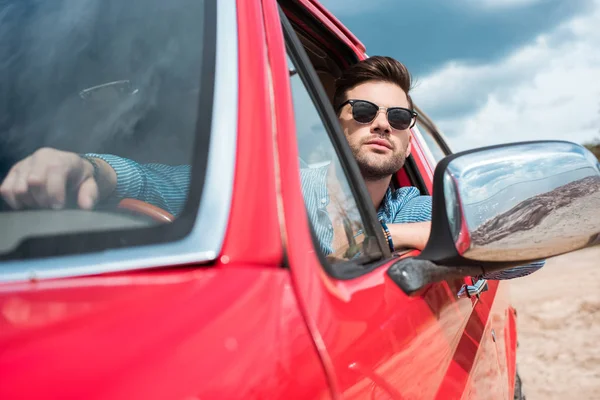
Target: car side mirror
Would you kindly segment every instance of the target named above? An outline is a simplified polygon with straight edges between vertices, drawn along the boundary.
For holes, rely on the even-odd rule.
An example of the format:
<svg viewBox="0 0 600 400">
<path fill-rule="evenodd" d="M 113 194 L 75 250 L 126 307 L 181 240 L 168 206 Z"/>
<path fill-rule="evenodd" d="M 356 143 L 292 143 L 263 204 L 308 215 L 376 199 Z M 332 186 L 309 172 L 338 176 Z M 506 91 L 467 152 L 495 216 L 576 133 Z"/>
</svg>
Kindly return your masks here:
<svg viewBox="0 0 600 400">
<path fill-rule="evenodd" d="M 447 157 L 437 166 L 434 177 L 434 188 L 432 230 L 428 244 L 420 257 L 447 266 L 481 266 L 488 272 L 558 255 L 600 243 L 600 163 L 585 147 L 568 142 L 544 141 L 503 145 L 463 152 Z"/>
<path fill-rule="evenodd" d="M 467 275 L 492 272 L 600 244 L 600 163 L 587 149 L 574 143 L 559 141 L 539 141 L 487 147 L 454 154 L 439 161 L 434 176 L 432 230 L 426 247 L 418 257 L 407 262 L 400 261 L 389 270 L 389 275 L 408 293 L 413 293 L 425 284 L 457 274 Z"/>
</svg>

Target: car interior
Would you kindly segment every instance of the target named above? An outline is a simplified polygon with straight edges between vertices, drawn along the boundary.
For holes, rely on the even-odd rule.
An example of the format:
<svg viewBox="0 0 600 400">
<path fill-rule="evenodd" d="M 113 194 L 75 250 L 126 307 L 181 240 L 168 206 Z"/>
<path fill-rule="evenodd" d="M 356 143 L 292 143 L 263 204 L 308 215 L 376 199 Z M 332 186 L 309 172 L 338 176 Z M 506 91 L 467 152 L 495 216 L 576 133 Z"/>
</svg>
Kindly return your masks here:
<svg viewBox="0 0 600 400">
<path fill-rule="evenodd" d="M 190 149 L 194 139 L 200 78 L 198 74 L 201 52 L 196 43 L 202 43 L 203 24 L 197 18 L 203 14 L 202 3 L 194 0 L 176 0 L 168 4 L 160 0 L 148 2 L 92 1 L 82 10 L 72 8 L 71 2 L 60 0 L 42 2 L 31 0 L 8 0 L 11 4 L 0 18 L 3 33 L 0 37 L 0 49 L 8 51 L 2 59 L 11 61 L 0 64 L 3 93 L 0 103 L 0 180 L 4 178 L 10 166 L 44 146 L 81 153 L 87 152 L 117 154 L 143 163 L 154 162 L 175 165 L 191 162 Z M 31 35 L 37 28 L 45 31 L 44 35 Z"/>
<path fill-rule="evenodd" d="M 304 47 L 327 95 L 327 96 L 332 103 L 335 92 L 335 80 L 340 77 L 342 72 L 341 68 L 315 40 L 308 36 L 305 32 L 296 29 L 296 33 Z"/>
<path fill-rule="evenodd" d="M 0 53 L 7 62 L 0 63 L 0 78 L 3 82 L 0 100 L 0 182 L 4 180 L 11 167 L 41 147 L 47 147 L 78 153 L 98 153 L 115 154 L 143 163 L 160 163 L 170 165 L 190 164 L 196 131 L 202 47 L 204 25 L 201 20 L 204 10 L 203 2 L 194 0 L 123 2 L 117 0 L 87 1 L 85 7 L 74 7 L 71 1 L 11 0 L 0 17 Z M 89 211 L 70 209 L 57 211 L 40 210 L 9 212 L 10 207 L 0 198 L 0 224 L 4 232 L 0 239 L 0 253 L 6 252 L 26 237 L 155 225 L 155 219 L 141 213 L 115 213 L 114 209 Z"/>
</svg>

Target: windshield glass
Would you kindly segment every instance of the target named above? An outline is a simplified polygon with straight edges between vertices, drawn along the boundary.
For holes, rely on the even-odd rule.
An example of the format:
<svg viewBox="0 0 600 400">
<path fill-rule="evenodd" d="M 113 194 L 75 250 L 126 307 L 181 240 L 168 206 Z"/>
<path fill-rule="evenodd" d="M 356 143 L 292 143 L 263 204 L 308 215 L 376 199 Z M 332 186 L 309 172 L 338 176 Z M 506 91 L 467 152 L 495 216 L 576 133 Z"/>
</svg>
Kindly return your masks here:
<svg viewBox="0 0 600 400">
<path fill-rule="evenodd" d="M 206 33 L 214 23 L 215 15 L 207 15 L 209 0 L 8 0 L 0 5 L 0 224 L 0 258 L 9 259 L 95 251 L 108 248 L 160 242 L 180 238 L 188 233 L 194 223 L 206 168 L 213 88 L 202 83 L 214 80 L 212 60 L 202 56 L 214 45 L 215 35 Z"/>
</svg>

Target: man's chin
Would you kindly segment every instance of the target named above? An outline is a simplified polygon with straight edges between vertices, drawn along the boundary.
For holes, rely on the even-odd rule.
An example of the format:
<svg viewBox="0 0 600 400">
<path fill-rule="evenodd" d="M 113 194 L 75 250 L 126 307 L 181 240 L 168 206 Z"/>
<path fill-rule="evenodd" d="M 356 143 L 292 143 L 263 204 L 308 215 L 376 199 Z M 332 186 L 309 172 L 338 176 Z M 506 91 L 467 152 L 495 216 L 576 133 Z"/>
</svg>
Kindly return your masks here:
<svg viewBox="0 0 600 400">
<path fill-rule="evenodd" d="M 361 172 L 365 180 L 371 180 L 382 179 L 394 174 L 403 167 L 403 163 L 377 163 L 369 162 L 365 163 L 361 162 L 358 162 Z"/>
</svg>

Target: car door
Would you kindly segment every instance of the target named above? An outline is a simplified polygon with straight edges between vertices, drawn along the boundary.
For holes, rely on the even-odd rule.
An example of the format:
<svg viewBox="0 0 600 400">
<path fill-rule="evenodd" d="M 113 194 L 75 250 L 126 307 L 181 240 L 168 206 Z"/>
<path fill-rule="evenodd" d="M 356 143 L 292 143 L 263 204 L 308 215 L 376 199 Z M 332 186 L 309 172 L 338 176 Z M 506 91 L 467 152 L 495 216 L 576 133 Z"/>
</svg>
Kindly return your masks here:
<svg viewBox="0 0 600 400">
<path fill-rule="evenodd" d="M 475 393 L 481 386 L 491 398 L 501 398 L 505 394 L 495 392 L 499 387 L 497 359 L 493 342 L 484 339 L 489 308 L 475 298 L 457 298 L 457 294 L 467 279 L 455 279 L 431 285 L 415 297 L 406 296 L 386 275 L 387 268 L 397 260 L 386 249 L 377 227 L 374 210 L 369 208 L 366 191 L 348 147 L 341 133 L 327 96 L 294 29 L 307 28 L 301 33 L 335 46 L 344 46 L 343 40 L 331 33 L 328 38 L 320 38 L 310 26 L 326 26 L 325 14 L 318 14 L 318 9 L 311 9 L 314 14 L 297 7 L 297 2 L 281 2 L 285 11 L 295 19 L 294 28 L 283 12 L 279 14 L 274 0 L 263 0 L 272 85 L 274 123 L 277 131 L 275 141 L 278 155 L 280 200 L 287 259 L 298 300 L 335 392 L 345 398 L 440 398 L 459 398 L 465 393 Z M 362 260 L 330 260 L 322 254 L 317 243 L 314 221 L 307 217 L 307 208 L 316 204 L 304 204 L 302 184 L 308 174 L 328 165 L 337 167 L 336 185 L 345 196 L 345 211 L 342 220 L 353 232 L 362 231 L 369 242 L 363 249 Z M 349 235 L 346 245 L 350 249 L 353 235 Z M 477 381 L 468 378 L 477 371 Z M 355 54 L 356 58 L 364 58 L 364 54 Z M 339 53 L 348 53 L 346 48 Z"/>
<path fill-rule="evenodd" d="M 494 343 L 499 367 L 499 373 L 502 377 L 499 384 L 506 394 L 513 393 L 508 384 L 515 375 L 515 354 L 512 350 L 513 342 L 510 337 L 510 332 L 514 332 L 514 325 L 510 326 L 510 316 L 511 312 L 506 285 L 496 281 L 479 281 L 473 278 L 467 278 L 467 284 L 484 284 L 484 290 L 477 298 L 478 303 L 477 308 L 485 311 L 482 317 L 487 319 L 483 344 L 487 352 L 492 353 L 490 341 Z M 422 110 L 417 107 L 419 115 L 417 122 L 413 130 L 413 135 L 423 144 L 422 148 L 423 158 L 427 160 L 433 170 L 439 161 L 452 152 L 446 140 L 435 124 Z M 467 392 L 471 396 L 475 395 L 481 398 L 482 394 L 471 391 Z M 478 371 L 481 365 L 477 364 L 474 371 Z M 472 386 L 477 387 L 476 383 Z"/>
</svg>

